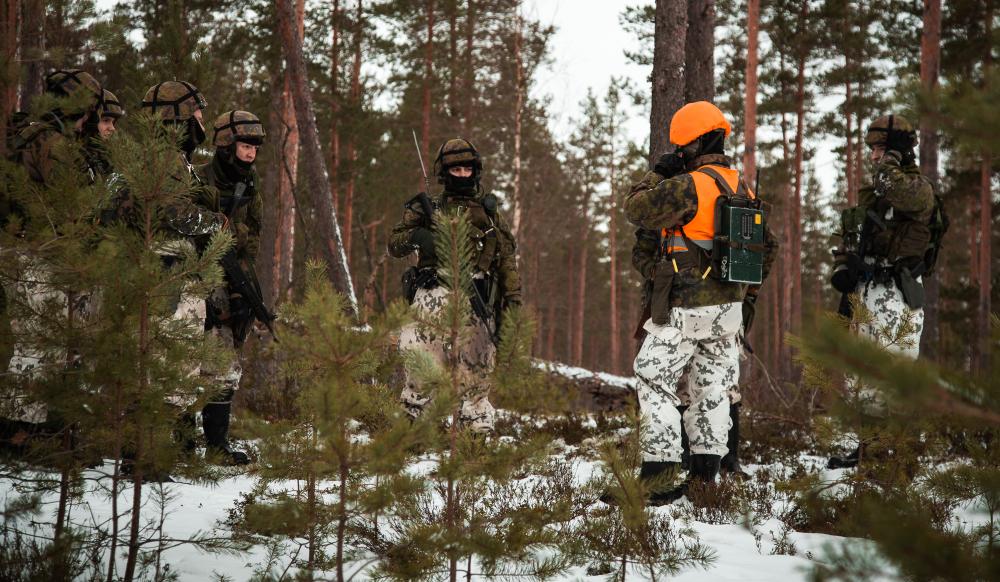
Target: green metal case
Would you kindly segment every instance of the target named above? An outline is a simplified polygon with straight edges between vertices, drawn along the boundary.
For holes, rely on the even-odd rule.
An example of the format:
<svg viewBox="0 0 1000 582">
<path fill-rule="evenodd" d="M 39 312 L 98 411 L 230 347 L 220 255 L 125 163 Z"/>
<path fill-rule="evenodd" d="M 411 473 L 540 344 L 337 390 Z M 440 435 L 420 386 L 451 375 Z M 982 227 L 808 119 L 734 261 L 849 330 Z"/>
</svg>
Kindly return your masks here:
<svg viewBox="0 0 1000 582">
<path fill-rule="evenodd" d="M 719 266 L 721 279 L 727 282 L 758 285 L 762 283 L 764 231 L 764 214 L 761 209 L 723 204 L 720 229 L 721 254 Z"/>
</svg>

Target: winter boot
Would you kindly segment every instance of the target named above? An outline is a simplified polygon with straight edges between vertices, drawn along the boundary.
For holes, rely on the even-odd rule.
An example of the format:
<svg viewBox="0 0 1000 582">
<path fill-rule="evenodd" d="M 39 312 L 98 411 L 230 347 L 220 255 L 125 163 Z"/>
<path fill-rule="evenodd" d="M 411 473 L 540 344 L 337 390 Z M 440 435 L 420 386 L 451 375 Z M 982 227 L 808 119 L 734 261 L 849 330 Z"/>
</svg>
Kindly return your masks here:
<svg viewBox="0 0 1000 582">
<path fill-rule="evenodd" d="M 713 483 L 720 470 L 721 456 L 717 455 L 703 454 L 693 454 L 691 457 L 691 467 L 689 471 L 688 482 L 699 480 L 708 483 Z"/>
<path fill-rule="evenodd" d="M 240 465 L 246 465 L 250 463 L 250 458 L 245 452 L 234 450 L 228 442 L 228 436 L 232 402 L 223 402 L 219 403 L 209 403 L 202 409 L 203 425 L 206 441 L 206 456 L 219 455 L 223 458 L 223 464 Z"/>
<path fill-rule="evenodd" d="M 677 406 L 676 408 L 681 418 L 680 428 L 681 436 L 682 455 L 680 468 L 686 471 L 690 469 L 690 446 L 684 420 L 684 414 L 688 407 L 689 406 Z"/>
<path fill-rule="evenodd" d="M 181 450 L 183 455 L 187 457 L 193 454 L 197 448 L 195 439 L 197 430 L 195 414 L 185 412 L 178 419 L 174 429 L 174 437 L 175 441 L 181 444 Z"/>
<path fill-rule="evenodd" d="M 859 444 L 849 455 L 843 456 L 834 456 L 829 458 L 827 466 L 828 469 L 855 468 L 858 465 L 861 454 L 862 446 Z"/>
<path fill-rule="evenodd" d="M 663 490 L 651 492 L 647 505 L 654 506 L 658 506 L 667 505 L 679 499 L 685 495 L 687 491 L 687 482 L 685 481 L 675 487 Z M 675 474 L 679 471 L 681 467 L 680 463 L 674 462 L 643 462 L 640 473 L 640 478 L 644 480 L 651 480 L 665 473 L 671 473 Z"/>
<path fill-rule="evenodd" d="M 722 473 L 740 479 L 749 477 L 742 469 L 739 457 L 739 447 L 741 442 L 740 431 L 740 417 L 741 403 L 737 403 L 730 406 L 731 427 L 728 434 L 727 445 L 728 451 L 726 455 L 722 457 L 720 464 L 720 469 Z"/>
<path fill-rule="evenodd" d="M 135 470 L 135 454 L 134 449 L 126 448 L 122 453 L 120 465 L 120 476 L 125 479 L 132 480 Z M 154 482 L 159 483 L 171 483 L 176 481 L 166 472 L 155 472 L 153 473 L 143 473 L 142 478 L 144 483 Z"/>
</svg>

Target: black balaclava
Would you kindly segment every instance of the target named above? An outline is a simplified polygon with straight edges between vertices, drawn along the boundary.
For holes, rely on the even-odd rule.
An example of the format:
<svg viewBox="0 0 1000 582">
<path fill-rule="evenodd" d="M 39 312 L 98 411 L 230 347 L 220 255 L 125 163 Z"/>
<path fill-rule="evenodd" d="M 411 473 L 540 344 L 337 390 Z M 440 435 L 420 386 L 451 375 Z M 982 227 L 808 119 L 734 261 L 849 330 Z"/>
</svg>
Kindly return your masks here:
<svg viewBox="0 0 1000 582">
<path fill-rule="evenodd" d="M 236 142 L 226 146 L 220 146 L 216 148 L 216 158 L 219 162 L 226 179 L 229 183 L 234 183 L 242 180 L 249 176 L 255 162 L 246 162 L 239 159 L 236 155 Z"/>
<path fill-rule="evenodd" d="M 206 132 L 202 125 L 195 117 L 191 117 L 186 120 L 184 140 L 181 144 L 181 148 L 190 160 L 194 152 L 206 139 Z"/>
<path fill-rule="evenodd" d="M 473 196 L 478 193 L 479 177 L 478 169 L 472 164 L 465 166 L 460 164 L 450 167 L 469 167 L 473 169 L 472 174 L 468 177 L 461 177 L 452 175 L 448 169 L 444 169 L 443 182 L 447 193 L 463 196 Z"/>
</svg>

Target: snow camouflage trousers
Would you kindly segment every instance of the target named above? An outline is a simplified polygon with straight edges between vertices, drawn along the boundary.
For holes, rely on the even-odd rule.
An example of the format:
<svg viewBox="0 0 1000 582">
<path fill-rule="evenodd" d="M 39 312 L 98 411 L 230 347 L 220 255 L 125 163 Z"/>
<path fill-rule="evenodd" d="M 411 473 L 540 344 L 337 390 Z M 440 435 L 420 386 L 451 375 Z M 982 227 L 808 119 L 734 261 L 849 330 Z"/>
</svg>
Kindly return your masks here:
<svg viewBox="0 0 1000 582">
<path fill-rule="evenodd" d="M 219 369 L 203 364 L 200 368 L 200 373 L 207 383 L 206 389 L 215 393 L 209 403 L 228 403 L 232 401 L 234 392 L 238 389 L 243 373 L 239 351 L 236 347 L 233 330 L 229 325 L 221 324 L 213 327 L 206 331 L 209 340 L 218 342 L 229 356 L 227 362 Z M 229 313 L 229 293 L 227 287 L 223 286 L 215 289 L 206 304 L 206 318 L 209 305 Z"/>
<path fill-rule="evenodd" d="M 873 283 L 861 284 L 858 289 L 858 294 L 866 308 L 871 314 L 872 320 L 870 324 L 863 324 L 859 326 L 858 332 L 860 336 L 876 342 L 890 352 L 914 359 L 918 357 L 924 319 L 924 309 L 914 310 L 908 307 L 903 297 L 902 291 L 891 281 L 888 285 Z M 873 407 L 881 408 L 884 404 L 880 395 L 874 390 L 859 384 L 858 379 L 854 378 L 849 381 L 849 386 L 858 391 L 862 399 L 870 401 Z M 912 327 L 908 330 L 902 330 L 906 314 L 910 314 Z"/>
<path fill-rule="evenodd" d="M 726 304 L 691 308 L 673 307 L 666 325 L 659 326 L 647 321 L 644 327 L 649 332 L 634 362 L 640 410 L 647 428 L 642 440 L 643 461 L 680 462 L 682 452 L 680 430 L 682 421 L 688 435 L 692 454 L 725 455 L 728 450 L 726 444 L 731 422 L 729 414 L 729 389 L 738 383 L 739 367 L 739 345 L 737 336 L 742 324 L 741 303 Z M 678 394 L 685 368 L 689 372 L 687 409 L 682 418 L 676 407 L 683 404 Z"/>
<path fill-rule="evenodd" d="M 54 309 L 60 309 L 63 317 L 68 317 L 70 309 L 77 322 L 89 319 L 91 312 L 91 293 L 75 294 L 72 298 L 72 306 L 66 293 L 52 285 L 50 271 L 36 260 L 22 254 L 19 260 L 21 265 L 19 280 L 7 289 L 8 297 L 24 305 L 32 316 L 26 317 L 14 316 L 10 322 L 10 330 L 13 341 L 11 357 L 7 365 L 7 376 L 0 399 L 0 417 L 31 423 L 44 423 L 48 418 L 48 409 L 44 402 L 36 401 L 31 395 L 33 379 L 37 379 L 40 375 L 76 363 L 79 359 L 79 354 L 68 361 L 66 348 L 59 348 L 47 343 L 45 339 L 49 332 L 41 321 L 51 316 Z M 37 343 L 30 338 L 39 338 Z"/>
<path fill-rule="evenodd" d="M 491 339 L 489 329 L 473 316 L 466 330 L 469 339 L 459 352 L 459 380 L 463 395 L 461 406 L 461 419 L 473 432 L 488 433 L 493 431 L 495 420 L 495 410 L 488 398 L 491 387 L 489 376 L 494 367 L 496 349 Z M 403 328 L 400 337 L 400 350 L 419 350 L 430 354 L 440 366 L 445 366 L 445 341 L 418 323 L 411 323 Z M 413 302 L 414 308 L 427 315 L 437 315 L 446 304 L 449 291 L 443 285 L 430 289 L 418 289 Z M 407 373 L 400 398 L 408 414 L 416 418 L 432 398 L 421 393 L 419 379 Z"/>
</svg>

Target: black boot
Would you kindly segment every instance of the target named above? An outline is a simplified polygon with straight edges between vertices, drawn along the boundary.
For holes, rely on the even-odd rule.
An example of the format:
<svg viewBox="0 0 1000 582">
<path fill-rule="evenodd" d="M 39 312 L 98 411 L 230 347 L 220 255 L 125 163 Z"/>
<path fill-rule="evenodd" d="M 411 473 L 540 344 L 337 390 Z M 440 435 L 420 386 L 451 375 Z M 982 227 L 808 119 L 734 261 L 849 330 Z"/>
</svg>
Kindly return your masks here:
<svg viewBox="0 0 1000 582">
<path fill-rule="evenodd" d="M 726 455 L 722 457 L 720 464 L 720 469 L 723 474 L 731 475 L 741 479 L 749 476 L 742 471 L 739 455 L 739 449 L 741 441 L 740 432 L 740 417 L 741 403 L 737 403 L 730 406 L 730 416 L 732 424 L 728 434 L 727 445 L 728 451 Z"/>
<path fill-rule="evenodd" d="M 843 456 L 834 456 L 829 458 L 827 468 L 831 469 L 852 468 L 857 466 L 859 462 L 862 448 L 860 444 L 849 455 Z"/>
<path fill-rule="evenodd" d="M 674 487 L 662 490 L 651 492 L 647 505 L 656 506 L 666 505 L 672 503 L 685 495 L 687 491 L 687 483 L 686 481 Z M 675 475 L 681 468 L 680 463 L 674 462 L 643 462 L 640 473 L 640 478 L 644 480 L 651 480 L 669 472 Z"/>
<path fill-rule="evenodd" d="M 224 402 L 220 403 L 209 403 L 203 409 L 203 427 L 206 440 L 206 456 L 221 455 L 225 464 L 240 465 L 246 465 L 250 463 L 249 456 L 244 452 L 232 449 L 228 441 L 228 437 L 231 409 L 231 402 Z"/>
<path fill-rule="evenodd" d="M 720 470 L 721 456 L 717 455 L 703 454 L 693 454 L 691 457 L 691 467 L 689 473 L 688 481 L 699 480 L 710 483 L 714 481 Z"/>
<path fill-rule="evenodd" d="M 681 418 L 680 428 L 681 434 L 681 444 L 682 448 L 681 467 L 685 471 L 690 469 L 690 446 L 688 437 L 685 426 L 684 415 L 689 406 L 677 406 L 676 408 Z"/>
</svg>

